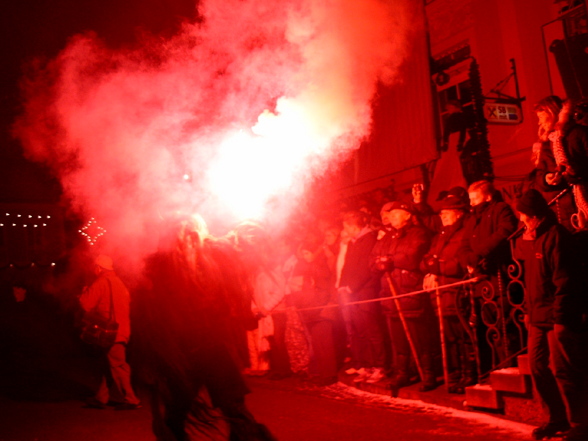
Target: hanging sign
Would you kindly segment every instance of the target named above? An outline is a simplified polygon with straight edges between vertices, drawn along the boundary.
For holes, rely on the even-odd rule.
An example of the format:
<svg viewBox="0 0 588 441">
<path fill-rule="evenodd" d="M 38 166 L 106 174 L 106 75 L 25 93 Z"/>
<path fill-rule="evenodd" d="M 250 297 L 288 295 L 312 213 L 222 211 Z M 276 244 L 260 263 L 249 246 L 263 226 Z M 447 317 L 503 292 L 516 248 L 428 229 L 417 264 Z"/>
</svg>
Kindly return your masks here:
<svg viewBox="0 0 588 441">
<path fill-rule="evenodd" d="M 484 105 L 484 115 L 488 123 L 503 124 L 519 124 L 523 121 L 522 110 L 519 104 L 513 103 L 486 102 Z"/>
</svg>

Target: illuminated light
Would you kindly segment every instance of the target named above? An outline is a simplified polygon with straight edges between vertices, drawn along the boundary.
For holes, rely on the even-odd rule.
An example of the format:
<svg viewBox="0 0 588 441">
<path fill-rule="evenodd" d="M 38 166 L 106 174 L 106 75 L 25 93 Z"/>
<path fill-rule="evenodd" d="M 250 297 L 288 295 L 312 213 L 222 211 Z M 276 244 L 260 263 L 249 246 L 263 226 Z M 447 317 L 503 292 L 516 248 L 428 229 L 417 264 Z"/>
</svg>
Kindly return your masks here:
<svg viewBox="0 0 588 441">
<path fill-rule="evenodd" d="M 28 226 L 25 224 L 22 226 L 26 228 Z"/>
<path fill-rule="evenodd" d="M 39 226 L 35 224 L 34 227 L 37 228 Z"/>
<path fill-rule="evenodd" d="M 39 215 L 38 218 L 41 219 L 43 217 Z"/>
<path fill-rule="evenodd" d="M 12 225 L 13 227 L 17 225 L 15 224 L 14 222 Z"/>
<path fill-rule="evenodd" d="M 300 188 L 299 182 L 305 178 L 315 158 L 329 148 L 330 141 L 317 126 L 312 114 L 290 100 L 281 98 L 276 105 L 276 112 L 265 111 L 260 115 L 256 124 L 249 133 L 241 131 L 226 138 L 219 148 L 217 154 L 209 168 L 207 176 L 209 187 L 222 204 L 230 210 L 234 216 L 240 219 L 247 218 L 258 218 L 263 216 L 269 202 L 277 195 L 287 195 L 295 188 Z"/>
<path fill-rule="evenodd" d="M 56 265 L 56 263 L 52 262 L 51 265 L 53 267 L 57 266 Z"/>
<path fill-rule="evenodd" d="M 17 217 L 21 217 L 20 213 L 19 215 L 18 213 Z"/>
<path fill-rule="evenodd" d="M 10 213 L 6 213 L 6 216 L 10 216 Z"/>
<path fill-rule="evenodd" d="M 5 224 L 1 224 L 0 222 L 0 227 L 3 227 L 4 225 Z"/>
<path fill-rule="evenodd" d="M 32 218 L 32 215 L 29 215 L 28 218 Z"/>
<path fill-rule="evenodd" d="M 47 226 L 47 224 L 43 223 L 43 226 Z"/>
<path fill-rule="evenodd" d="M 50 219 L 51 217 L 52 216 L 47 216 L 47 219 Z"/>
<path fill-rule="evenodd" d="M 187 181 L 191 179 L 191 176 L 188 174 L 184 174 L 183 177 L 184 180 Z"/>
<path fill-rule="evenodd" d="M 92 217 L 78 232 L 87 240 L 90 245 L 94 245 L 99 237 L 103 236 L 106 230 L 98 225 L 96 220 Z"/>
</svg>

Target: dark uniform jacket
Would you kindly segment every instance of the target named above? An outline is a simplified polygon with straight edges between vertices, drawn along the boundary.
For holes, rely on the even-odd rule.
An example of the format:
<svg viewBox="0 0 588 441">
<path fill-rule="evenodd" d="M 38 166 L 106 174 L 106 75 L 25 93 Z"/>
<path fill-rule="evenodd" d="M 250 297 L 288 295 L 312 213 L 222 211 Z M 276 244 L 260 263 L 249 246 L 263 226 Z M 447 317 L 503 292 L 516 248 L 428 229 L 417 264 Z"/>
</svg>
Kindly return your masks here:
<svg viewBox="0 0 588 441">
<path fill-rule="evenodd" d="M 381 276 L 381 282 L 380 297 L 388 297 L 392 296 L 388 279 L 389 276 L 396 290 L 396 294 L 402 294 L 422 290 L 423 274 L 420 269 L 421 262 L 430 245 L 430 235 L 425 228 L 413 225 L 407 225 L 401 229 L 392 231 L 379 241 L 372 253 L 371 261 L 373 270 Z M 418 317 L 431 307 L 429 296 L 425 293 L 417 295 L 404 297 L 398 300 L 403 313 L 408 317 Z M 388 256 L 392 263 L 393 268 L 389 271 L 382 272 L 377 269 L 375 263 L 379 256 Z M 394 301 L 390 300 L 382 303 L 385 312 L 398 314 Z"/>
<path fill-rule="evenodd" d="M 510 262 L 510 251 L 507 239 L 516 229 L 518 222 L 510 206 L 503 202 L 493 200 L 473 207 L 472 214 L 465 223 L 464 240 L 458 256 L 464 267 L 469 266 L 475 268 L 478 272 L 488 275 L 495 275 L 498 269 Z"/>
<path fill-rule="evenodd" d="M 580 279 L 573 252 L 571 248 L 571 234 L 562 226 L 550 219 L 546 219 L 538 226 L 535 240 L 525 240 L 524 236 L 517 238 L 514 251 L 514 258 L 522 262 L 524 270 L 524 278 L 526 290 L 526 306 L 530 324 L 535 326 L 551 328 L 554 323 L 576 327 L 580 324 L 585 301 L 582 297 L 586 295 L 579 283 Z"/>
<path fill-rule="evenodd" d="M 440 233 L 433 238 L 430 250 L 424 258 L 421 265 L 421 270 L 426 274 L 436 274 L 439 285 L 443 285 L 455 283 L 463 280 L 465 272 L 459 261 L 457 253 L 462 245 L 465 231 L 463 227 L 464 221 L 463 217 L 453 225 L 443 227 Z M 460 287 L 441 289 L 441 304 L 444 315 L 454 315 L 457 313 L 456 308 L 456 296 Z"/>
</svg>

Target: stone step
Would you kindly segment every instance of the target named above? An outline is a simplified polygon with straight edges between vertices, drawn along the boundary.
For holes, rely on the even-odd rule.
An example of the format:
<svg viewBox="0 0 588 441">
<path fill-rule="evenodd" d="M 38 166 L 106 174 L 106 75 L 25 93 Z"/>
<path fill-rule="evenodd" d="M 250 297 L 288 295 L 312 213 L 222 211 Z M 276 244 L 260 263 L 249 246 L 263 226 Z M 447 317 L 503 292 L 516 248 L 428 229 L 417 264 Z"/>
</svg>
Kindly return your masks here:
<svg viewBox="0 0 588 441">
<path fill-rule="evenodd" d="M 497 390 L 495 390 L 490 384 L 477 385 L 466 387 L 465 392 L 466 398 L 465 402 L 466 406 L 474 408 L 481 408 L 498 410 L 503 408 L 504 404 L 502 398 Z"/>
<path fill-rule="evenodd" d="M 517 356 L 517 363 L 521 374 L 527 375 L 531 375 L 529 360 L 527 353 L 522 355 Z"/>
<path fill-rule="evenodd" d="M 515 393 L 520 394 L 527 394 L 532 391 L 529 377 L 521 373 L 518 367 L 512 367 L 493 371 L 490 375 L 490 384 L 492 388 L 498 391 Z"/>
</svg>

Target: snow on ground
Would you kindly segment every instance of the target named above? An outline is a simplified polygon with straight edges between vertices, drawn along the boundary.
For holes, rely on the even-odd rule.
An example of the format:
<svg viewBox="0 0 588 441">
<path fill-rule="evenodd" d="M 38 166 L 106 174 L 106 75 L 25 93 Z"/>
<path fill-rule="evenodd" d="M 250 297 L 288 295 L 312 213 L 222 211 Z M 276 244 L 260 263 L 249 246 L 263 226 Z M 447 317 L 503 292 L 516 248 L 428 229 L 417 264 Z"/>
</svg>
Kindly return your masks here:
<svg viewBox="0 0 588 441">
<path fill-rule="evenodd" d="M 340 382 L 327 387 L 319 388 L 322 395 L 333 399 L 342 400 L 354 400 L 362 404 L 388 408 L 398 411 L 410 413 L 420 412 L 444 416 L 449 416 L 466 420 L 506 432 L 527 435 L 536 427 L 522 423 L 508 420 L 490 415 L 460 410 L 428 403 L 418 400 L 414 400 L 399 398 L 367 392 L 363 391 Z"/>
</svg>

